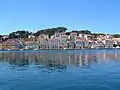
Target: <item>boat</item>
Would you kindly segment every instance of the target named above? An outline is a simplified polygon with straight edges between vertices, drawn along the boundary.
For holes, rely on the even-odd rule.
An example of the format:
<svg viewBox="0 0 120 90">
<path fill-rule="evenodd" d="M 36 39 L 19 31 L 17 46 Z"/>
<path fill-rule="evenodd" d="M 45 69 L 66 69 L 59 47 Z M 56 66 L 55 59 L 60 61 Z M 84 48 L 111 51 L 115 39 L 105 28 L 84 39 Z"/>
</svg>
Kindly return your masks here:
<svg viewBox="0 0 120 90">
<path fill-rule="evenodd" d="M 21 50 L 25 50 L 23 49 L 18 49 Z"/>
<path fill-rule="evenodd" d="M 116 48 L 120 48 L 118 45 Z"/>
<path fill-rule="evenodd" d="M 32 49 L 35 50 L 39 50 L 37 49 Z"/>
<path fill-rule="evenodd" d="M 64 50 L 68 49 L 66 48 L 62 49 Z"/>
</svg>

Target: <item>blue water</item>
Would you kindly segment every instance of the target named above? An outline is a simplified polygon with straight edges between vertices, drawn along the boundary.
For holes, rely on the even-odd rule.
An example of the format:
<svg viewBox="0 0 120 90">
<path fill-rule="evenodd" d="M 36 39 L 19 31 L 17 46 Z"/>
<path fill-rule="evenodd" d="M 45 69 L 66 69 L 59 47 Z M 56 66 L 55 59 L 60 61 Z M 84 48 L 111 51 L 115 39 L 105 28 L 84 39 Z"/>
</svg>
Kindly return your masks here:
<svg viewBox="0 0 120 90">
<path fill-rule="evenodd" d="M 95 50 L 51 50 L 31 51 L 33 50 L 25 51 L 0 51 L 0 90 L 120 90 L 120 49 L 103 49 L 99 50 L 93 49 Z"/>
</svg>

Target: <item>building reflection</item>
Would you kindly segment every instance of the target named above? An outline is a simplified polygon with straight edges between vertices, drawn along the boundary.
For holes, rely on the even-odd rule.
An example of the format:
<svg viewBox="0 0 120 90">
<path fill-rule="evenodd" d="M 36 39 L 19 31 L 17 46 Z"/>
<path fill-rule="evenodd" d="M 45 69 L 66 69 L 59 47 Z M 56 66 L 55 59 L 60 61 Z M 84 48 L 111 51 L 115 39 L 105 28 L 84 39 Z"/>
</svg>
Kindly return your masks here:
<svg viewBox="0 0 120 90">
<path fill-rule="evenodd" d="M 17 67 L 22 67 L 26 66 L 29 67 L 30 65 L 34 65 L 39 68 L 42 67 L 40 68 L 45 68 L 51 70 L 66 70 L 70 64 L 71 64 L 77 67 L 89 67 L 93 64 L 91 63 L 97 63 L 103 61 L 119 60 L 120 59 L 119 52 L 117 50 L 113 52 L 114 51 L 110 52 L 106 51 L 108 50 L 98 51 L 89 51 L 91 52 L 87 51 L 76 51 L 78 50 L 70 51 L 48 51 L 50 50 L 46 51 L 23 52 L 25 51 L 8 52 L 0 52 L 0 63 L 8 62 L 9 64 L 9 65 Z"/>
</svg>

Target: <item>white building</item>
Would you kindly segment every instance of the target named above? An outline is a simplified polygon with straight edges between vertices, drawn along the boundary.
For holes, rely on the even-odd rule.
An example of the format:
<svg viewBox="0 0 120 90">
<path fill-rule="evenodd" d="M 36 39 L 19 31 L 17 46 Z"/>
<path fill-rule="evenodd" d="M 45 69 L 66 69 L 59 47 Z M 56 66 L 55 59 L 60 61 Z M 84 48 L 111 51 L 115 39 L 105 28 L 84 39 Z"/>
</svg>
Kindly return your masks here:
<svg viewBox="0 0 120 90">
<path fill-rule="evenodd" d="M 72 34 L 71 32 L 68 38 L 71 40 L 74 40 L 77 35 L 77 33 L 76 32 L 72 32 Z"/>
<path fill-rule="evenodd" d="M 79 37 L 83 40 L 85 40 L 85 34 L 79 34 Z"/>
<path fill-rule="evenodd" d="M 68 48 L 70 49 L 74 49 L 75 47 L 75 42 L 73 41 L 67 41 Z"/>
<path fill-rule="evenodd" d="M 35 38 L 35 36 L 33 35 L 29 35 L 28 38 Z"/>
<path fill-rule="evenodd" d="M 49 49 L 60 49 L 60 40 L 56 38 L 50 38 L 48 42 L 49 42 Z"/>
<path fill-rule="evenodd" d="M 39 37 L 40 38 L 44 38 L 49 39 L 49 35 L 44 34 L 40 34 Z"/>
<path fill-rule="evenodd" d="M 79 37 L 84 40 L 91 40 L 92 39 L 92 35 L 88 34 L 79 34 Z"/>
<path fill-rule="evenodd" d="M 40 49 L 48 49 L 49 48 L 48 43 L 48 39 L 47 38 L 39 37 L 38 40 L 38 44 L 39 42 Z"/>
<path fill-rule="evenodd" d="M 76 40 L 75 43 L 75 48 L 78 49 L 84 48 L 83 47 L 84 42 L 81 40 Z"/>
<path fill-rule="evenodd" d="M 114 41 L 114 44 L 119 45 L 120 45 L 120 41 Z"/>
<path fill-rule="evenodd" d="M 105 48 L 105 46 L 103 42 L 101 41 L 96 41 L 96 48 Z"/>
<path fill-rule="evenodd" d="M 91 43 L 88 41 L 84 41 L 84 46 L 82 47 L 87 48 L 91 48 Z"/>
<path fill-rule="evenodd" d="M 113 36 L 111 35 L 105 35 L 104 38 L 107 39 L 113 39 Z"/>
<path fill-rule="evenodd" d="M 68 35 L 62 35 L 61 34 L 60 39 L 67 41 L 68 39 Z"/>
<path fill-rule="evenodd" d="M 97 44 L 95 41 L 92 41 L 91 44 L 91 48 L 96 48 Z"/>
<path fill-rule="evenodd" d="M 92 40 L 92 36 L 93 35 L 85 34 L 85 36 L 84 36 L 86 40 Z"/>
<path fill-rule="evenodd" d="M 105 48 L 112 48 L 114 43 L 113 40 L 109 39 L 104 39 L 106 40 L 102 40 L 102 41 L 105 46 Z"/>
</svg>

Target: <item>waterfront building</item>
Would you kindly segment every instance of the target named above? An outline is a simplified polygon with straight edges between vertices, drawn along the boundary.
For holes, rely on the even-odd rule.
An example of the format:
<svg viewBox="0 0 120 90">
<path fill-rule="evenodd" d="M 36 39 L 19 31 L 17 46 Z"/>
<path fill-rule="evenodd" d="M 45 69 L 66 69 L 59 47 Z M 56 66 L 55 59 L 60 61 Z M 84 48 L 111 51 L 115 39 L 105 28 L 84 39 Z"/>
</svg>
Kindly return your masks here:
<svg viewBox="0 0 120 90">
<path fill-rule="evenodd" d="M 53 48 L 58 49 L 62 49 L 67 48 L 68 35 L 65 34 L 65 32 L 59 33 L 60 32 L 55 33 L 55 35 L 54 36 L 53 34 L 49 40 L 49 48 L 51 49 L 55 49 Z"/>
<path fill-rule="evenodd" d="M 102 41 L 105 46 L 105 48 L 112 48 L 114 43 L 113 40 L 109 39 L 106 39 L 102 40 Z"/>
<path fill-rule="evenodd" d="M 96 48 L 105 48 L 105 46 L 103 42 L 101 41 L 96 41 Z"/>
<path fill-rule="evenodd" d="M 75 41 L 67 41 L 68 47 L 70 49 L 75 49 Z"/>
<path fill-rule="evenodd" d="M 60 42 L 61 49 L 64 49 L 68 47 L 67 41 L 63 40 Z"/>
<path fill-rule="evenodd" d="M 91 42 L 91 48 L 96 48 L 97 44 L 95 41 L 91 41 L 90 44 Z"/>
<path fill-rule="evenodd" d="M 32 49 L 32 46 L 31 45 L 37 42 L 37 38 L 23 38 L 22 40 L 21 38 L 21 43 L 24 49 Z"/>
<path fill-rule="evenodd" d="M 31 45 L 35 42 L 33 41 L 25 41 L 23 44 L 23 48 L 26 49 L 32 49 Z"/>
<path fill-rule="evenodd" d="M 90 40 L 85 40 L 83 43 L 83 48 L 91 48 L 91 42 L 88 41 Z"/>
<path fill-rule="evenodd" d="M 16 49 L 16 44 L 13 42 L 4 42 L 0 43 L 0 49 L 7 49 L 5 50 L 12 49 L 12 50 Z"/>
<path fill-rule="evenodd" d="M 37 41 L 39 44 L 39 48 L 42 49 L 49 49 L 49 40 L 48 42 L 49 39 L 42 37 L 39 36 L 38 40 Z"/>
<path fill-rule="evenodd" d="M 35 42 L 33 43 L 28 44 L 28 49 L 39 49 L 39 43 Z"/>
<path fill-rule="evenodd" d="M 22 48 L 22 45 L 20 39 L 9 39 L 5 41 L 2 41 L 0 44 L 0 49 L 18 49 Z"/>
<path fill-rule="evenodd" d="M 76 49 L 80 49 L 83 48 L 84 42 L 81 40 L 76 40 L 75 43 L 75 47 Z"/>
<path fill-rule="evenodd" d="M 120 41 L 114 41 L 114 44 L 120 46 Z"/>
<path fill-rule="evenodd" d="M 68 35 L 65 35 L 64 33 L 60 35 L 60 47 L 63 48 L 67 48 Z"/>
<path fill-rule="evenodd" d="M 56 38 L 50 38 L 49 41 L 49 49 L 58 49 L 62 48 L 60 43 L 60 39 Z"/>
</svg>

